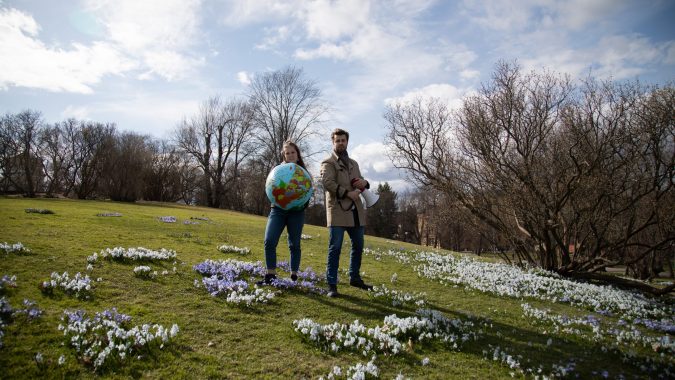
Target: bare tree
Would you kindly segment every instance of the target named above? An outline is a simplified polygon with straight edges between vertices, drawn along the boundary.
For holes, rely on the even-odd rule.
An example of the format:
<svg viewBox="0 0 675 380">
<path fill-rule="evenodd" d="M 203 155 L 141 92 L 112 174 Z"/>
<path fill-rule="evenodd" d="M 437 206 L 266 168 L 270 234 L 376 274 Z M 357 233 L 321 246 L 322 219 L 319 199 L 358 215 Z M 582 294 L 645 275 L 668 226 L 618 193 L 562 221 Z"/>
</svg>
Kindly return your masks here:
<svg viewBox="0 0 675 380">
<path fill-rule="evenodd" d="M 165 140 L 158 141 L 154 140 L 149 142 L 148 148 L 152 151 L 151 160 L 145 174 L 145 185 L 143 191 L 143 198 L 147 200 L 169 202 L 174 202 L 182 199 L 181 178 L 181 155 L 176 147 Z"/>
<path fill-rule="evenodd" d="M 229 159 L 226 166 L 226 175 L 223 186 L 227 189 L 227 196 L 223 197 L 223 206 L 243 212 L 243 188 L 241 172 L 241 165 L 248 159 L 256 154 L 259 150 L 254 141 L 255 131 L 255 126 L 253 122 L 253 109 L 248 102 L 237 100 L 233 100 L 224 105 L 223 110 L 226 122 L 225 127 L 225 133 L 227 145 L 225 150 L 229 153 Z"/>
<path fill-rule="evenodd" d="M 101 174 L 101 184 L 100 193 L 115 201 L 133 202 L 142 197 L 145 185 L 144 180 L 152 162 L 153 153 L 148 142 L 149 137 L 130 132 L 124 132 L 114 136 L 108 152 L 103 161 L 103 170 Z"/>
<path fill-rule="evenodd" d="M 673 204 L 673 117 L 672 86 L 664 89 L 647 88 L 635 83 L 617 85 L 607 81 L 600 86 L 590 80 L 577 89 L 567 77 L 544 72 L 523 75 L 516 65 L 500 62 L 491 81 L 476 96 L 468 97 L 455 117 L 436 101 L 390 106 L 384 115 L 389 125 L 388 143 L 394 150 L 393 157 L 398 167 L 405 168 L 419 183 L 431 186 L 457 201 L 478 220 L 508 239 L 518 262 L 526 262 L 570 276 L 610 279 L 600 273 L 609 265 L 630 265 L 671 247 L 675 238 Z"/>
<path fill-rule="evenodd" d="M 242 211 L 253 214 L 262 215 L 269 211 L 270 204 L 265 192 L 265 185 L 267 173 L 267 163 L 263 161 L 260 157 L 254 157 L 246 162 L 241 171 L 241 186 L 240 191 L 244 206 Z"/>
<path fill-rule="evenodd" d="M 84 121 L 69 120 L 62 124 L 65 143 L 64 148 L 69 156 L 68 160 L 72 163 L 66 175 L 66 183 L 64 193 L 67 197 L 73 195 L 80 199 L 84 199 L 96 197 L 99 190 L 101 176 L 104 169 L 105 160 L 111 148 L 116 131 L 115 125 Z"/>
<path fill-rule="evenodd" d="M 251 113 L 246 103 L 235 100 L 223 104 L 219 97 L 213 97 L 204 102 L 195 116 L 182 122 L 176 132 L 175 141 L 180 150 L 192 158 L 196 164 L 203 172 L 203 187 L 208 207 L 221 207 L 229 183 L 237 179 L 237 172 L 240 164 L 251 152 L 245 144 L 253 138 L 251 118 Z M 227 174 L 228 167 L 232 170 L 232 174 Z"/>
<path fill-rule="evenodd" d="M 180 158 L 178 172 L 179 170 L 180 198 L 185 204 L 193 205 L 197 203 L 198 194 L 200 189 L 199 183 L 204 183 L 199 178 L 203 174 L 199 168 L 190 157 L 184 154 L 180 154 L 179 157 Z"/>
<path fill-rule="evenodd" d="M 2 167 L 3 182 L 7 182 L 5 187 L 11 186 L 14 191 L 21 192 L 30 197 L 34 197 L 42 185 L 42 164 L 39 154 L 38 139 L 40 131 L 44 123 L 40 112 L 30 110 L 26 110 L 19 113 L 5 115 L 0 123 L 0 142 L 2 146 L 0 151 Z"/>
<path fill-rule="evenodd" d="M 42 157 L 43 171 L 46 179 L 45 190 L 47 196 L 53 196 L 64 193 L 67 174 L 72 167 L 72 155 L 68 153 L 68 148 L 62 126 L 69 122 L 65 120 L 62 124 L 56 123 L 41 130 L 39 139 L 40 155 Z"/>
<path fill-rule="evenodd" d="M 15 126 L 14 115 L 10 114 L 5 114 L 0 120 L 0 182 L 2 185 L 2 192 L 6 193 L 24 190 L 21 184 L 17 185 L 17 177 L 20 170 L 20 166 L 17 158 L 20 154 L 20 150 L 19 145 L 15 137 Z"/>
<path fill-rule="evenodd" d="M 314 81 L 303 78 L 303 69 L 288 67 L 281 70 L 259 74 L 255 76 L 250 86 L 249 98 L 254 110 L 254 122 L 259 131 L 259 142 L 263 148 L 263 157 L 269 166 L 265 172 L 278 163 L 278 157 L 285 140 L 293 140 L 301 149 L 306 156 L 310 155 L 308 140 L 317 133 L 317 128 L 322 122 L 327 112 L 327 108 L 321 97 L 321 92 Z"/>
</svg>

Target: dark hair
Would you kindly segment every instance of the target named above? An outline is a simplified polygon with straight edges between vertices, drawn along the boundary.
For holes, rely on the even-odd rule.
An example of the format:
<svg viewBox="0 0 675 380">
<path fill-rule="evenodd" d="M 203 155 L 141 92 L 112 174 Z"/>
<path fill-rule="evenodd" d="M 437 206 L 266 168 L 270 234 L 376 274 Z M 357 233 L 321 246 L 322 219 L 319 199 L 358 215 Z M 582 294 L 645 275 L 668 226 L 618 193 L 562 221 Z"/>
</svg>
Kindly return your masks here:
<svg viewBox="0 0 675 380">
<path fill-rule="evenodd" d="M 283 149 L 288 146 L 289 146 L 295 149 L 297 153 L 297 164 L 306 169 L 304 162 L 302 158 L 301 153 L 299 148 L 295 143 L 290 140 L 286 140 L 282 145 L 281 158 L 282 163 L 285 159 Z"/>
<path fill-rule="evenodd" d="M 339 128 L 335 128 L 331 134 L 331 141 L 335 140 L 334 139 L 334 136 L 339 135 L 345 135 L 348 142 L 349 138 L 349 133 L 345 130 Z"/>
</svg>

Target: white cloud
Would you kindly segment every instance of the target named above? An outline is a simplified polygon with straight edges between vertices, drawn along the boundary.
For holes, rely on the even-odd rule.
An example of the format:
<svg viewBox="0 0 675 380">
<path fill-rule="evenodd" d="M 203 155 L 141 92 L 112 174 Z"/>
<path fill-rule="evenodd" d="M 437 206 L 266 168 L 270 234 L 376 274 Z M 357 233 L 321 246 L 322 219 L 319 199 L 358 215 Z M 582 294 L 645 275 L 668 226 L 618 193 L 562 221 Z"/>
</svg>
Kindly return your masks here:
<svg viewBox="0 0 675 380">
<path fill-rule="evenodd" d="M 480 77 L 480 71 L 476 70 L 469 69 L 465 69 L 461 71 L 460 72 L 460 78 L 464 80 L 472 80 L 476 79 Z"/>
<path fill-rule="evenodd" d="M 74 118 L 80 120 L 89 120 L 89 110 L 85 107 L 68 105 L 66 109 L 61 112 L 61 118 L 66 119 L 70 118 Z"/>
<path fill-rule="evenodd" d="M 390 7 L 396 10 L 396 12 L 403 15 L 407 15 L 410 17 L 414 17 L 430 8 L 433 5 L 439 1 L 437 0 L 387 0 L 385 4 Z"/>
<path fill-rule="evenodd" d="M 580 30 L 588 26 L 606 23 L 619 13 L 625 10 L 631 0 L 570 0 L 562 1 L 540 0 L 464 0 L 462 4 L 462 12 L 467 20 L 484 28 L 506 33 L 539 30 L 543 29 L 556 30 L 563 33 L 570 30 Z"/>
<path fill-rule="evenodd" d="M 453 62 L 459 77 L 464 70 L 464 79 L 475 78 L 475 71 L 466 71 L 468 63 L 476 58 L 467 47 L 457 47 L 454 56 L 438 54 L 424 49 L 420 43 L 429 37 L 428 31 L 419 28 L 415 17 L 428 9 L 435 2 L 431 0 L 411 1 L 347 0 L 338 1 L 319 0 L 310 2 L 303 1 L 285 2 L 270 1 L 230 4 L 227 11 L 229 25 L 240 26 L 263 22 L 272 25 L 265 28 L 265 38 L 256 47 L 260 49 L 275 50 L 288 42 L 294 43 L 293 57 L 302 61 L 328 59 L 348 62 L 352 65 L 338 83 L 323 83 L 326 89 L 325 94 L 334 107 L 332 116 L 353 115 L 370 110 L 375 106 L 381 105 L 381 99 L 398 86 L 432 75 Z"/>
<path fill-rule="evenodd" d="M 120 98 L 112 98 L 105 101 L 88 104 L 86 110 L 89 118 L 99 121 L 115 121 L 121 130 L 133 130 L 137 132 L 150 134 L 161 137 L 174 130 L 178 122 L 188 115 L 195 113 L 199 106 L 199 100 L 194 99 L 172 98 L 155 94 L 144 93 Z"/>
<path fill-rule="evenodd" d="M 361 144 L 349 148 L 350 157 L 356 160 L 359 164 L 362 175 L 368 179 L 377 180 L 385 180 L 392 177 L 392 173 L 396 171 L 392 163 L 387 156 L 387 147 L 378 141 L 373 143 Z"/>
<path fill-rule="evenodd" d="M 665 64 L 670 65 L 675 65 L 675 41 L 671 41 L 667 43 L 666 43 L 664 47 L 665 51 L 666 51 L 665 55 L 666 55 L 664 62 Z"/>
<path fill-rule="evenodd" d="M 552 69 L 558 72 L 569 74 L 575 77 L 585 76 L 590 72 L 593 76 L 601 78 L 628 79 L 641 75 L 661 64 L 668 65 L 671 58 L 670 54 L 675 42 L 656 43 L 643 36 L 637 35 L 617 35 L 603 37 L 595 44 L 589 47 L 574 49 L 565 45 L 553 44 L 540 50 L 538 54 L 522 59 L 523 67 L 527 70 L 540 70 L 544 68 Z"/>
<path fill-rule="evenodd" d="M 245 86 L 246 86 L 250 85 L 252 80 L 251 76 L 248 72 L 244 71 L 241 71 L 237 73 L 237 78 L 240 83 Z"/>
<path fill-rule="evenodd" d="M 283 42 L 288 38 L 291 33 L 291 27 L 284 25 L 284 26 L 273 28 L 265 28 L 265 32 L 267 36 L 261 43 L 255 45 L 256 49 L 267 50 L 274 50 L 277 45 Z"/>
<path fill-rule="evenodd" d="M 140 76 L 141 79 L 150 79 L 153 73 L 158 75 L 170 81 L 186 77 L 189 73 L 193 72 L 196 66 L 202 65 L 205 61 L 204 57 L 198 58 L 191 57 L 169 50 L 151 50 L 143 54 L 143 58 L 149 69 L 149 70 Z"/>
<path fill-rule="evenodd" d="M 56 92 L 66 91 L 80 93 L 92 93 L 91 86 L 99 83 L 103 76 L 113 74 L 121 74 L 133 68 L 135 63 L 128 59 L 113 45 L 103 42 L 98 42 L 91 45 L 73 44 L 70 49 L 50 48 L 37 38 L 40 27 L 30 15 L 14 9 L 0 9 L 0 58 L 0 87 L 18 86 L 44 89 Z"/>
<path fill-rule="evenodd" d="M 394 191 L 401 193 L 411 188 L 409 181 L 405 179 L 405 173 L 401 170 L 396 168 L 387 156 L 387 146 L 379 142 L 362 144 L 349 148 L 350 157 L 354 159 L 358 162 L 362 174 L 365 179 L 369 181 L 371 190 L 377 189 L 377 186 L 386 182 L 392 187 Z"/>
<path fill-rule="evenodd" d="M 359 0 L 347 0 L 336 2 L 325 0 L 316 0 L 318 1 L 309 2 L 303 12 L 303 20 L 309 38 L 321 41 L 335 41 L 345 37 L 350 37 L 356 34 L 370 23 L 369 11 L 370 7 L 370 2 Z"/>
<path fill-rule="evenodd" d="M 178 49 L 187 47 L 191 45 L 198 32 L 198 12 L 200 5 L 200 0 L 146 0 L 142 1 L 130 0 L 89 0 L 88 9 L 100 18 L 108 31 L 109 38 L 127 50 L 136 52 L 157 47 L 161 49 Z"/>
<path fill-rule="evenodd" d="M 390 33 L 383 28 L 373 24 L 368 24 L 359 29 L 359 33 L 347 38 L 335 41 L 331 39 L 321 40 L 319 46 L 314 48 L 300 48 L 296 50 L 295 56 L 300 59 L 307 60 L 322 58 L 332 58 L 342 60 L 357 60 L 369 62 L 391 59 L 393 55 L 403 49 L 406 43 L 404 38 Z"/>
<path fill-rule="evenodd" d="M 197 67 L 204 63 L 204 58 L 191 56 L 187 51 L 194 43 L 198 30 L 197 12 L 200 4 L 198 0 L 145 1 L 125 0 L 121 1 L 103 0 L 92 0 L 87 2 L 87 12 L 99 18 L 107 31 L 106 39 L 88 44 L 73 43 L 67 48 L 49 46 L 39 39 L 40 26 L 31 15 L 12 8 L 0 9 L 0 56 L 7 58 L 0 60 L 0 88 L 18 86 L 44 89 L 56 92 L 92 93 L 94 85 L 98 84 L 105 75 L 122 75 L 133 70 L 142 70 L 138 78 L 147 79 L 156 75 L 169 80 L 179 79 L 187 76 Z"/>
<path fill-rule="evenodd" d="M 447 63 L 446 70 L 450 70 L 457 67 L 461 68 L 465 68 L 475 61 L 479 57 L 476 53 L 467 47 L 463 44 L 460 44 L 447 49 L 444 53 Z"/>
<path fill-rule="evenodd" d="M 612 18 L 617 13 L 624 9 L 629 1 L 605 0 L 596 0 L 592 1 L 584 0 L 572 0 L 570 1 L 564 1 L 553 3 L 551 12 L 555 13 L 556 23 L 551 26 L 564 27 L 574 30 L 579 30 L 587 26 Z"/>
<path fill-rule="evenodd" d="M 485 28 L 503 31 L 520 30 L 524 29 L 528 25 L 528 20 L 531 15 L 531 5 L 537 0 L 522 0 L 514 1 L 492 0 L 484 0 L 480 1 L 472 0 L 464 0 L 462 12 L 467 20 L 477 24 Z"/>
<path fill-rule="evenodd" d="M 250 1 L 228 0 L 224 2 L 226 8 L 223 12 L 224 16 L 222 20 L 225 25 L 236 27 L 254 23 L 265 22 L 276 19 L 284 19 L 288 17 L 298 10 L 305 2 L 301 0 L 292 1 L 274 0 L 260 0 Z"/>
<path fill-rule="evenodd" d="M 385 99 L 385 104 L 391 105 L 396 103 L 405 104 L 409 104 L 419 98 L 426 99 L 437 98 L 447 104 L 450 109 L 458 109 L 462 104 L 462 99 L 473 91 L 470 89 L 461 89 L 449 84 L 432 84 L 421 88 L 412 90 L 399 97 Z"/>
<path fill-rule="evenodd" d="M 630 35 L 625 32 L 632 19 L 644 17 L 663 8 L 657 4 L 647 4 L 633 0 L 601 0 L 593 1 L 579 0 L 561 1 L 539 0 L 504 1 L 498 0 L 465 0 L 459 9 L 470 24 L 481 26 L 482 39 L 493 41 L 492 53 L 493 59 L 517 59 L 528 70 L 539 70 L 545 68 L 577 77 L 590 74 L 604 78 L 625 79 L 656 71 L 662 65 L 668 65 L 670 40 L 663 43 L 651 40 L 643 35 Z M 460 67 L 460 78 L 468 80 L 479 74 L 471 67 Z M 461 49 L 457 55 L 461 57 Z"/>
<path fill-rule="evenodd" d="M 168 80 L 183 78 L 196 67 L 203 63 L 203 58 L 190 56 L 189 49 L 195 45 L 199 35 L 199 12 L 201 4 L 200 0 L 146 0 L 142 1 L 130 0 L 88 0 L 87 5 L 88 10 L 101 20 L 107 31 L 107 37 L 124 51 L 144 63 L 149 68 L 140 78 L 147 78 L 152 72 Z"/>
</svg>

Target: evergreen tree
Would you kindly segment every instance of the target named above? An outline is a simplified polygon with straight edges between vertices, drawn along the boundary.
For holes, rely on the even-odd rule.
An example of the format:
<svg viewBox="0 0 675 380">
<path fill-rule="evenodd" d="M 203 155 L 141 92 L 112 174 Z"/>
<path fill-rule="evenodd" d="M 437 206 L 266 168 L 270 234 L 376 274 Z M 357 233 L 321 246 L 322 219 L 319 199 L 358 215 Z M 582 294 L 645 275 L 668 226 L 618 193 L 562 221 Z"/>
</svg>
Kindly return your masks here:
<svg viewBox="0 0 675 380">
<path fill-rule="evenodd" d="M 368 210 L 368 224 L 366 228 L 368 234 L 386 238 L 393 238 L 397 232 L 398 228 L 397 206 L 396 201 L 397 197 L 397 193 L 393 191 L 389 184 L 386 182 L 383 184 L 379 184 L 376 191 L 379 196 L 379 201 L 373 207 Z"/>
</svg>

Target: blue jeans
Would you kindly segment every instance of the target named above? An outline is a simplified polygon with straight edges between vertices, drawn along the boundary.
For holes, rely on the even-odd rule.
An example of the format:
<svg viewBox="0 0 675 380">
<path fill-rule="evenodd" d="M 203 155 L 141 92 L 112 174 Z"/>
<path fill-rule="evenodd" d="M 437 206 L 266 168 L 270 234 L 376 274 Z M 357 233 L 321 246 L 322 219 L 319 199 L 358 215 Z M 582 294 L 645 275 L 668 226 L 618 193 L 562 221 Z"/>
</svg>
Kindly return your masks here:
<svg viewBox="0 0 675 380">
<path fill-rule="evenodd" d="M 350 261 L 349 272 L 350 280 L 356 280 L 360 279 L 360 270 L 362 258 L 362 254 L 364 245 L 364 226 L 351 227 L 330 226 L 329 228 L 329 241 L 326 278 L 329 285 L 337 285 L 338 279 L 338 275 L 339 259 L 345 231 L 347 232 L 351 240 Z"/>
<path fill-rule="evenodd" d="M 288 245 L 290 253 L 290 265 L 292 271 L 297 272 L 299 269 L 301 258 L 301 237 L 305 216 L 304 210 L 298 211 L 288 211 L 276 207 L 272 207 L 269 215 L 265 233 L 264 246 L 266 265 L 267 270 L 277 269 L 277 258 L 276 249 L 282 232 L 286 227 L 288 235 Z"/>
</svg>

